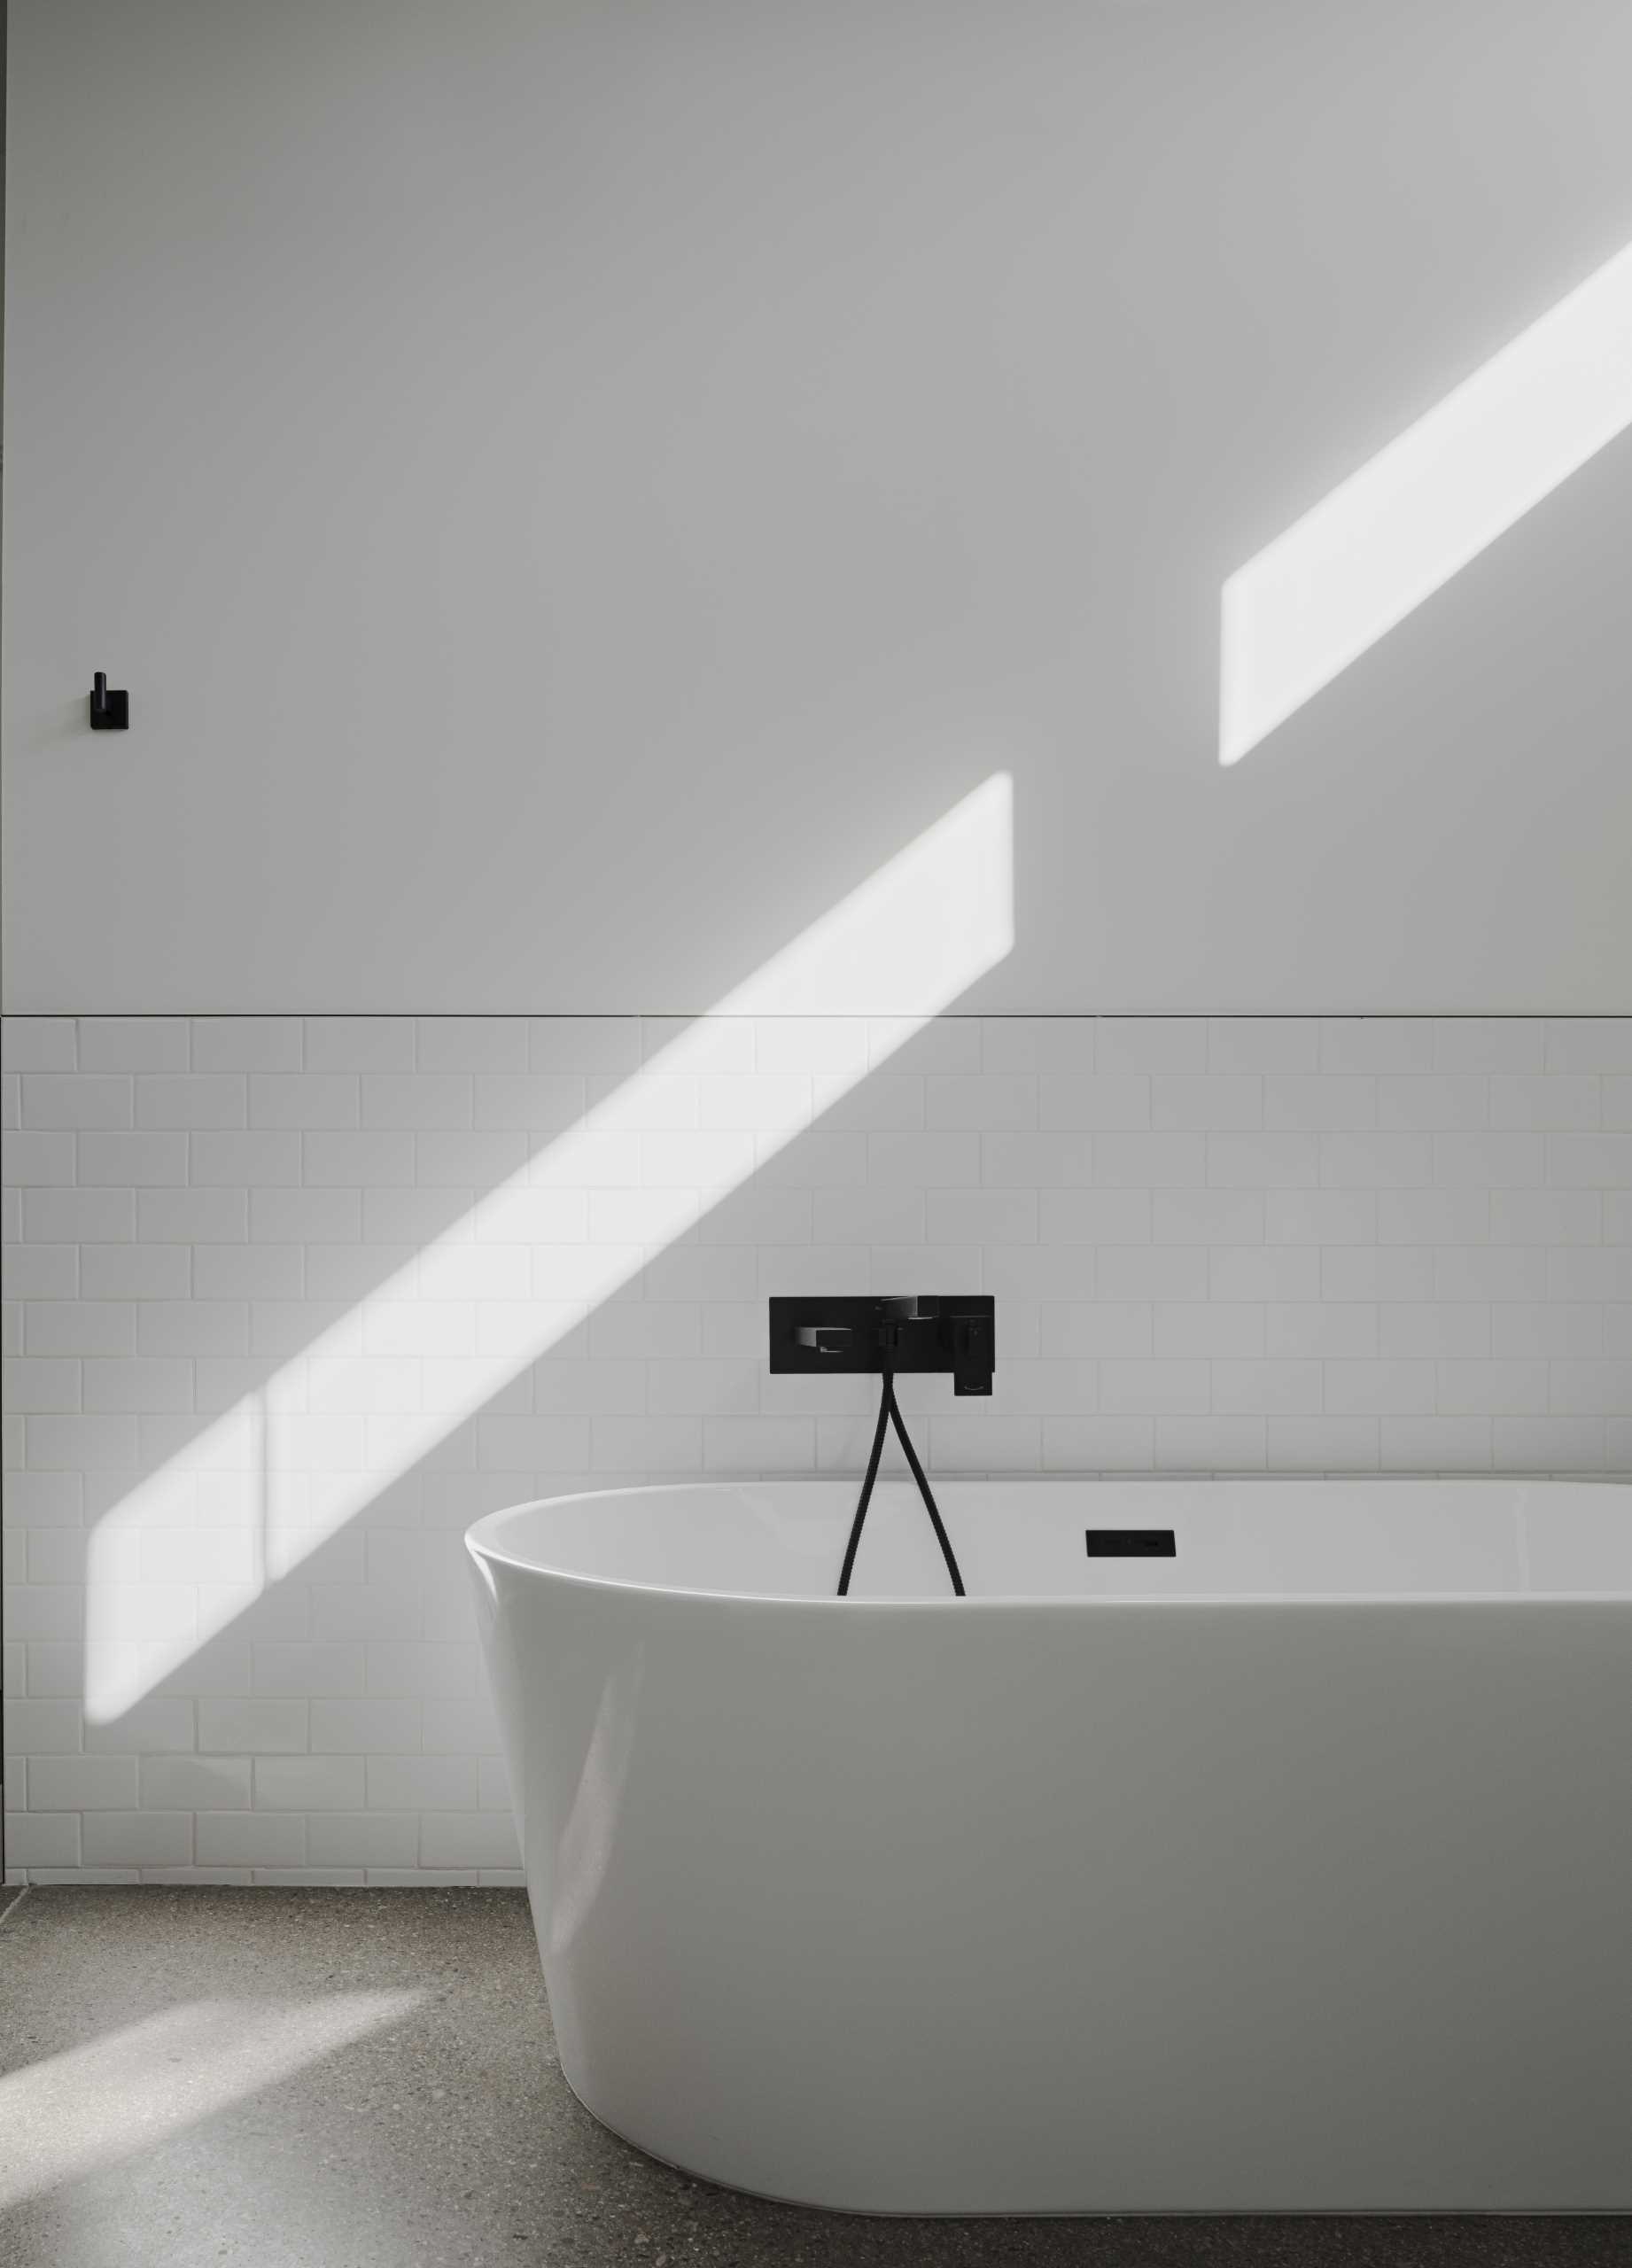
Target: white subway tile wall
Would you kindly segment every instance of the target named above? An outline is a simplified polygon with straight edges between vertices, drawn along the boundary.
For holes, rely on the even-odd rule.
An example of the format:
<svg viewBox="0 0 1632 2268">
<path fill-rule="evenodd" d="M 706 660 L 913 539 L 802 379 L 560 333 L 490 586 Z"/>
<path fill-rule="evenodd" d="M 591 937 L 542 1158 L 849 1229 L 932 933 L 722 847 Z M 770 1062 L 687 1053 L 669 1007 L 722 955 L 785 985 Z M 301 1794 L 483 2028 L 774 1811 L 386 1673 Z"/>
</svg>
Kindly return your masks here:
<svg viewBox="0 0 1632 2268">
<path fill-rule="evenodd" d="M 998 1298 L 999 1365 L 990 1404 L 953 1404 L 946 1380 L 913 1380 L 902 1394 L 935 1472 L 1632 1472 L 1632 1020 L 988 1019 L 949 1016 L 921 1031 L 885 1020 L 21 1018 L 4 1026 L 6 1861 L 15 1879 L 375 1883 L 517 1880 L 517 1853 L 471 1626 L 459 1538 L 481 1511 L 540 1493 L 674 1477 L 855 1472 L 871 1434 L 868 1382 L 771 1379 L 763 1363 L 765 1296 L 792 1291 L 986 1289 Z M 87 1612 L 125 1681 L 88 1707 Z"/>
</svg>

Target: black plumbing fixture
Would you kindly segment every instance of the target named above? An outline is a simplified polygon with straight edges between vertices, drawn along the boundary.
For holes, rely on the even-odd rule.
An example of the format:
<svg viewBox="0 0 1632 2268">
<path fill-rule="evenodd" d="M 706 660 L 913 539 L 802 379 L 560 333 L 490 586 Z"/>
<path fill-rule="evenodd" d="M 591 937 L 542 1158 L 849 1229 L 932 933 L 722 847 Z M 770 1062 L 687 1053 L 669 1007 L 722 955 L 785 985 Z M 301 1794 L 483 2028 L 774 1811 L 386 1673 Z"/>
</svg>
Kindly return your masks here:
<svg viewBox="0 0 1632 2268">
<path fill-rule="evenodd" d="M 954 1394 L 991 1394 L 995 1358 L 995 1306 L 990 1295 L 901 1298 L 781 1297 L 770 1301 L 770 1370 L 777 1374 L 878 1374 L 882 1379 L 880 1404 L 872 1446 L 838 1580 L 837 1596 L 847 1595 L 888 1430 L 893 1424 L 929 1518 L 956 1596 L 967 1596 L 959 1565 L 925 1472 L 912 1442 L 893 1390 L 895 1373 L 952 1373 Z"/>
<path fill-rule="evenodd" d="M 1175 1557 L 1176 1554 L 1175 1531 L 1169 1529 L 1089 1529 L 1085 1531 L 1087 1557 Z"/>
<path fill-rule="evenodd" d="M 843 1297 L 820 1295 L 770 1299 L 770 1368 L 773 1373 L 807 1374 L 951 1373 L 956 1395 L 988 1395 L 991 1393 L 995 1350 L 995 1306 L 991 1296 Z"/>
<path fill-rule="evenodd" d="M 99 671 L 94 673 L 92 690 L 89 698 L 89 724 L 92 730 L 124 730 L 128 728 L 128 695 L 126 689 L 109 689 L 105 672 Z"/>
</svg>

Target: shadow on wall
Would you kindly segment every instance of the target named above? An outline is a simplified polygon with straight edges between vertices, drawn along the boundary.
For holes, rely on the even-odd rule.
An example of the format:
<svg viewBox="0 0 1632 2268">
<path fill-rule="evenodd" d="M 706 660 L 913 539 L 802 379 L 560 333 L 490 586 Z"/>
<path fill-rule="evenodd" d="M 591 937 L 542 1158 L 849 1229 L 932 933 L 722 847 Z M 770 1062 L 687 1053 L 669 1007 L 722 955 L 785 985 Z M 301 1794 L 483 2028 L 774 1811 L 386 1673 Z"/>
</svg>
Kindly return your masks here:
<svg viewBox="0 0 1632 2268">
<path fill-rule="evenodd" d="M 98 1517 L 88 1542 L 84 1687 L 88 1720 L 104 1727 L 126 1716 L 235 1627 L 261 1638 L 309 1635 L 301 1616 L 280 1613 L 279 1586 L 293 1576 L 342 1582 L 377 1573 L 353 1523 L 403 1524 L 434 1475 L 492 1465 L 492 1502 L 537 1494 L 551 1467 L 583 1466 L 565 1448 L 587 1409 L 616 1414 L 618 1402 L 588 1400 L 586 1326 L 610 1303 L 656 1298 L 641 1355 L 662 1353 L 663 1275 L 683 1276 L 681 1248 L 762 1236 L 775 1206 L 777 1162 L 790 1144 L 820 1140 L 861 1082 L 1009 952 L 1014 941 L 1012 785 L 998 773 L 734 989 L 707 1019 L 657 1032 L 646 1060 L 582 1108 L 582 1076 L 520 1076 L 496 1086 L 512 1125 L 488 1137 L 496 1159 L 547 1137 L 472 1206 L 451 1192 L 436 1232 L 387 1275 L 359 1285 L 344 1311 L 295 1310 L 303 1341 L 284 1360 L 199 1368 L 232 1397 L 213 1420 L 176 1420 L 183 1438 Z M 421 1635 L 420 1600 L 428 1582 L 439 1596 L 437 1635 L 464 1636 L 468 1619 L 458 1534 L 480 1506 L 455 1490 L 456 1523 L 433 1567 L 405 1553 L 399 1585 L 378 1586 L 379 1637 Z M 832 1026 L 831 1070 L 812 1078 L 806 1045 L 797 1069 L 757 1061 L 755 1018 L 867 1018 Z M 702 1078 L 731 1072 L 730 1104 L 711 1120 Z M 810 1248 L 802 1267 L 843 1269 L 848 1255 Z M 368 1248 L 346 1247 L 346 1257 L 377 1271 Z"/>
</svg>

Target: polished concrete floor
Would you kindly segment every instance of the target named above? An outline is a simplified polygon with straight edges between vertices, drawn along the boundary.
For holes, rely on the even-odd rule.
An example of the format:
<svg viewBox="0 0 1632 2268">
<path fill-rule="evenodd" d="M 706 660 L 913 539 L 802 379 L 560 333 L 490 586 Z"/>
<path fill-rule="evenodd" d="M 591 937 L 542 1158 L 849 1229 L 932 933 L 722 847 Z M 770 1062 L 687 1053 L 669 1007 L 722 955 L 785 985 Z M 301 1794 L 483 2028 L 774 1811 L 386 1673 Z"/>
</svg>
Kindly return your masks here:
<svg viewBox="0 0 1632 2268">
<path fill-rule="evenodd" d="M 605 2132 L 578 2104 L 560 2076 L 525 1900 L 512 1891 L 36 1888 L 0 1918 L 0 2258 L 11 2268 L 475 2268 L 642 2264 L 642 2268 L 1632 2268 L 1632 2220 L 1192 2218 L 945 2222 L 849 2218 L 774 2205 L 708 2187 L 645 2158 Z"/>
</svg>

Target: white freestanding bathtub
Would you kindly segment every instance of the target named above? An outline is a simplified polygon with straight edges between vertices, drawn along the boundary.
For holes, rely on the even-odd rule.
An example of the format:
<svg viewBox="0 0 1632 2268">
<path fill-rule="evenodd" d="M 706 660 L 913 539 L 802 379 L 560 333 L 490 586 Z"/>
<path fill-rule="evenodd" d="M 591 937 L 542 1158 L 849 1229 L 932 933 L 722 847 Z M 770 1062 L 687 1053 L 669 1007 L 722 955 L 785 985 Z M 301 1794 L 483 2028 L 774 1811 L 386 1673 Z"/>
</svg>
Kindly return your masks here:
<svg viewBox="0 0 1632 2268">
<path fill-rule="evenodd" d="M 645 2150 L 719 2183 L 827 2207 L 912 2213 L 1627 2209 L 1632 2206 L 1632 1487 L 1611 1483 L 1241 1481 L 950 1483 L 938 1493 L 971 1595 L 954 1601 L 915 1495 L 881 1487 L 848 1600 L 830 1596 L 854 1501 L 851 1484 L 794 1482 L 637 1490 L 525 1505 L 478 1521 L 469 1539 L 563 2072 L 589 2110 Z M 1089 1557 L 1087 1529 L 1172 1530 L 1171 1558 Z"/>
</svg>

